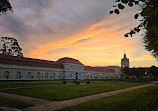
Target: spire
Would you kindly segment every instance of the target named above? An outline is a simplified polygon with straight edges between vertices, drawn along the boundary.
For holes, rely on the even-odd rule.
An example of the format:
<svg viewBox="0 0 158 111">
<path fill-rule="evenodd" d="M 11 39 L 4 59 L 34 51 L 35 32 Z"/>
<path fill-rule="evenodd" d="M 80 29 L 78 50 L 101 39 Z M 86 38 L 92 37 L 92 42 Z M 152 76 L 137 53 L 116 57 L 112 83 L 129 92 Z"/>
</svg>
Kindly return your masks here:
<svg viewBox="0 0 158 111">
<path fill-rule="evenodd" d="M 126 54 L 124 50 L 124 58 L 126 58 Z"/>
</svg>

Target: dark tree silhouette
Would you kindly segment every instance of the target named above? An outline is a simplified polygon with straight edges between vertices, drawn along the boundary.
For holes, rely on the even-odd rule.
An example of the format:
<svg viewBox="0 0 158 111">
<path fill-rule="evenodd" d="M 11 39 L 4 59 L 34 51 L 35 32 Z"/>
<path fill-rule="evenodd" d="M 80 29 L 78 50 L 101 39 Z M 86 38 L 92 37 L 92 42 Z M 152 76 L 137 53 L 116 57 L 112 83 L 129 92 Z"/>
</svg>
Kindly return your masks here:
<svg viewBox="0 0 158 111">
<path fill-rule="evenodd" d="M 130 75 L 130 71 L 129 67 L 126 66 L 123 70 L 123 73 L 129 75 Z"/>
<path fill-rule="evenodd" d="M 156 79 L 157 77 L 158 79 L 158 68 L 154 66 L 151 66 L 148 73 Z"/>
<path fill-rule="evenodd" d="M 19 45 L 17 40 L 13 38 L 9 37 L 0 37 L 0 54 L 3 54 L 17 56 L 23 56 L 22 51 L 22 49 Z"/>
<path fill-rule="evenodd" d="M 131 31 L 127 33 L 123 36 L 128 37 L 130 35 L 132 38 L 132 35 L 137 33 L 141 31 L 143 31 L 145 32 L 143 36 L 144 36 L 143 41 L 145 45 L 144 45 L 146 49 L 147 50 L 151 52 L 155 58 L 158 58 L 158 1 L 156 0 L 116 0 L 116 4 L 118 5 L 113 5 L 114 9 L 110 11 L 110 14 L 115 13 L 115 14 L 119 14 L 121 10 L 125 9 L 126 6 L 133 7 L 134 5 L 139 7 L 140 11 L 134 15 L 134 18 L 137 19 L 139 18 L 140 20 L 140 24 L 134 28 L 130 30 Z"/>
<path fill-rule="evenodd" d="M 9 1 L 10 0 L 0 0 L 0 15 L 3 14 L 4 14 L 8 11 L 13 11 L 12 7 Z"/>
</svg>

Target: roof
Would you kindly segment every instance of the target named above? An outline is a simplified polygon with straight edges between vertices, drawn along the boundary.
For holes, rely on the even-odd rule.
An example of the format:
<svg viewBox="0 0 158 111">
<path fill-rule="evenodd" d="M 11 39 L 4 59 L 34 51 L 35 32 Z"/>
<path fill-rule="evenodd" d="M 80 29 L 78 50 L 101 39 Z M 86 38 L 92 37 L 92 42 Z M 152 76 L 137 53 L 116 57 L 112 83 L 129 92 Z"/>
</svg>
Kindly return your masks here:
<svg viewBox="0 0 158 111">
<path fill-rule="evenodd" d="M 115 73 L 115 71 L 111 69 L 107 68 L 95 67 L 90 66 L 86 66 L 84 67 L 85 71 L 91 71 L 102 72 Z"/>
<path fill-rule="evenodd" d="M 62 58 L 55 62 L 59 64 L 65 63 L 69 63 L 76 64 L 83 65 L 80 61 L 72 58 L 67 57 L 63 57 L 65 58 Z"/>
<path fill-rule="evenodd" d="M 20 65 L 33 66 L 42 67 L 57 68 L 63 68 L 63 66 L 54 62 L 54 61 L 43 60 L 30 58 L 23 57 L 15 56 L 8 55 L 0 54 L 0 63 L 9 64 Z"/>
<path fill-rule="evenodd" d="M 33 66 L 40 67 L 55 68 L 59 68 L 63 69 L 63 67 L 62 63 L 69 63 L 83 65 L 80 61 L 75 59 L 66 57 L 62 58 L 57 61 L 56 62 L 52 61 L 37 59 L 23 57 L 15 56 L 0 54 L 0 63 L 9 64 L 18 65 Z M 96 67 L 88 66 L 84 66 L 85 71 L 91 71 L 102 72 L 115 73 L 114 70 L 107 68 Z"/>
<path fill-rule="evenodd" d="M 126 54 L 124 54 L 124 58 L 121 59 L 121 61 L 129 61 L 129 60 L 126 56 Z"/>
</svg>

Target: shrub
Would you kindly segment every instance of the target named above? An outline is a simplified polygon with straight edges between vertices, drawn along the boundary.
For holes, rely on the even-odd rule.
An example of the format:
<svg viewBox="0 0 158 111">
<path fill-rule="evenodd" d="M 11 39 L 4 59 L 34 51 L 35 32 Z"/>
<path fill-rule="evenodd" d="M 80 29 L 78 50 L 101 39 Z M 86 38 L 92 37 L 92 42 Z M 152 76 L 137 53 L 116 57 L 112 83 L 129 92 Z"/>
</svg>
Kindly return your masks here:
<svg viewBox="0 0 158 111">
<path fill-rule="evenodd" d="M 90 84 L 90 81 L 85 82 L 88 84 Z"/>
<path fill-rule="evenodd" d="M 66 84 L 66 81 L 64 79 L 63 84 Z"/>
<path fill-rule="evenodd" d="M 74 80 L 73 83 L 76 83 L 76 80 Z"/>
<path fill-rule="evenodd" d="M 76 84 L 79 85 L 80 83 L 80 81 L 77 81 Z"/>
</svg>

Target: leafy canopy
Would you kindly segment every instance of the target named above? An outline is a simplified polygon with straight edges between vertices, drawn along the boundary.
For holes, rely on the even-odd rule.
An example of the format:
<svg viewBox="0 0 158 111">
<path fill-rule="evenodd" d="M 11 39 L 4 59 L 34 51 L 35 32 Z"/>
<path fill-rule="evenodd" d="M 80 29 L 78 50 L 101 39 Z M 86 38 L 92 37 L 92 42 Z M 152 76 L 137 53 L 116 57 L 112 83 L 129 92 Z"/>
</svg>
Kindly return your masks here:
<svg viewBox="0 0 158 111">
<path fill-rule="evenodd" d="M 22 48 L 20 47 L 17 40 L 13 38 L 9 37 L 0 37 L 0 54 L 10 55 L 15 56 L 23 56 L 22 52 Z"/>
<path fill-rule="evenodd" d="M 8 11 L 13 11 L 12 7 L 9 1 L 10 0 L 0 0 L 0 15 L 3 14 L 4 14 Z"/>
<path fill-rule="evenodd" d="M 134 6 L 138 6 L 140 10 L 140 12 L 136 13 L 134 16 L 135 19 L 140 19 L 140 24 L 132 29 L 127 33 L 123 36 L 127 37 L 131 36 L 132 38 L 133 34 L 135 34 L 141 31 L 145 32 L 144 33 L 143 38 L 144 45 L 146 49 L 147 50 L 151 52 L 155 58 L 158 58 L 158 1 L 156 0 L 117 0 L 115 1 L 117 5 L 113 5 L 114 9 L 110 11 L 110 14 L 114 13 L 118 15 L 119 13 L 120 15 L 120 11 L 125 9 L 126 6 L 132 7 Z"/>
</svg>

